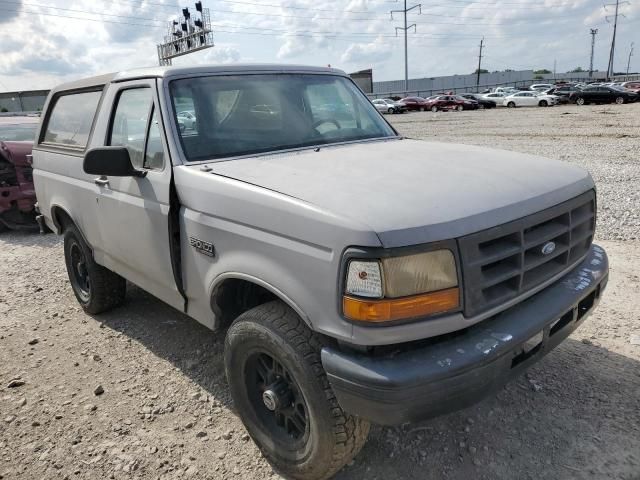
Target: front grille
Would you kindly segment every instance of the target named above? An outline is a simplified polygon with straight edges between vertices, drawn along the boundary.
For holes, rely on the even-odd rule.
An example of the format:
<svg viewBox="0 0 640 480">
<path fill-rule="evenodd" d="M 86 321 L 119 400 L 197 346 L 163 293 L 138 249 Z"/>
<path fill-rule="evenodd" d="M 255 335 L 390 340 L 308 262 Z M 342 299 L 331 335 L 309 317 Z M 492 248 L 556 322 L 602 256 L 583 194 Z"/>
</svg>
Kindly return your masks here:
<svg viewBox="0 0 640 480">
<path fill-rule="evenodd" d="M 464 284 L 465 315 L 469 317 L 476 315 L 510 300 L 538 286 L 583 258 L 589 251 L 595 230 L 595 191 L 590 191 L 573 199 L 548 209 L 512 222 L 460 238 L 459 243 Z M 545 254 L 541 250 L 550 242 L 555 243 L 555 251 Z"/>
</svg>

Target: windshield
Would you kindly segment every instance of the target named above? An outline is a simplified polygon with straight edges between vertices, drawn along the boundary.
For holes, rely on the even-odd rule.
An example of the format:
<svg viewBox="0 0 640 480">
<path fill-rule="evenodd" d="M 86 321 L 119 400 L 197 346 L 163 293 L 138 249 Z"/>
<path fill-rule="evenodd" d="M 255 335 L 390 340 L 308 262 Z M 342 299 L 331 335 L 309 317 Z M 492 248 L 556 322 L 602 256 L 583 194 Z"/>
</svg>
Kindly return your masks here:
<svg viewBox="0 0 640 480">
<path fill-rule="evenodd" d="M 0 141 L 34 141 L 38 124 L 34 123 L 32 124 L 0 124 Z"/>
<path fill-rule="evenodd" d="M 171 82 L 170 91 L 174 112 L 192 111 L 194 118 L 188 125 L 181 120 L 178 131 L 185 156 L 188 161 L 197 161 L 356 140 L 389 137 L 396 135 L 371 103 L 351 81 L 340 76 L 304 74 L 260 74 L 261 75 L 214 76 L 184 79 Z"/>
</svg>

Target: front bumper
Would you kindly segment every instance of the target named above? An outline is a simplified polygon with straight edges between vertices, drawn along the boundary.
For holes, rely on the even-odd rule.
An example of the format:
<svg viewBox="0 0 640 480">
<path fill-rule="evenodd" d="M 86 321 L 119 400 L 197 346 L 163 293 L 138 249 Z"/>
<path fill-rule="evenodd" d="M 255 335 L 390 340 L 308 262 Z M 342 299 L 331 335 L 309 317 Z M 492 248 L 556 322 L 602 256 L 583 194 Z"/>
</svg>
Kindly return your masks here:
<svg viewBox="0 0 640 480">
<path fill-rule="evenodd" d="M 603 248 L 593 245 L 585 260 L 556 282 L 533 296 L 497 315 L 463 331 L 388 349 L 385 354 L 371 355 L 343 351 L 330 347 L 322 348 L 322 363 L 339 402 L 343 410 L 380 424 L 391 425 L 422 420 L 469 406 L 502 387 L 508 381 L 539 360 L 564 340 L 583 322 L 599 301 L 608 279 L 608 260 Z"/>
</svg>

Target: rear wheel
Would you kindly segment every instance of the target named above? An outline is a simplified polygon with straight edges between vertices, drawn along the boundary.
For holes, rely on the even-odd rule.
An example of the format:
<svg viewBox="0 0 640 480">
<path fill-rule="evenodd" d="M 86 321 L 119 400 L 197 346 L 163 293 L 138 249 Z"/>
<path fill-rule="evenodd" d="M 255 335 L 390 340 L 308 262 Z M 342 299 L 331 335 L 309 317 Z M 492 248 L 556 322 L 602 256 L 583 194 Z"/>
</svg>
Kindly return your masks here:
<svg viewBox="0 0 640 480">
<path fill-rule="evenodd" d="M 432 106 L 431 109 L 431 111 L 435 113 L 436 112 L 438 111 L 438 107 L 436 106 Z"/>
<path fill-rule="evenodd" d="M 113 272 L 95 263 L 90 249 L 75 226 L 70 226 L 65 230 L 64 239 L 64 247 L 65 261 L 70 282 L 74 293 L 79 303 L 87 313 L 96 314 L 109 310 L 123 303 L 126 292 L 126 280 Z"/>
<path fill-rule="evenodd" d="M 510 108 L 515 108 L 516 106 L 515 102 L 511 101 L 509 103 L 508 101 L 507 107 Z"/>
<path fill-rule="evenodd" d="M 331 477 L 355 456 L 365 443 L 370 423 L 342 411 L 337 401 L 322 367 L 320 356 L 321 345 L 320 340 L 289 307 L 276 300 L 259 306 L 242 314 L 228 330 L 225 345 L 225 369 L 235 406 L 249 433 L 265 456 L 274 466 L 288 477 L 303 480 L 325 479 Z"/>
<path fill-rule="evenodd" d="M 481 103 L 478 105 L 479 110 L 480 109 L 485 109 L 485 105 Z"/>
<path fill-rule="evenodd" d="M 548 102 L 545 100 L 541 100 L 538 105 L 541 107 L 546 107 L 548 106 Z"/>
<path fill-rule="evenodd" d="M 422 112 L 426 111 L 425 110 L 425 108 L 421 106 L 420 108 L 419 106 L 419 111 Z"/>
<path fill-rule="evenodd" d="M 465 108 L 461 105 L 459 105 L 456 107 L 457 111 L 463 111 L 464 109 Z"/>
<path fill-rule="evenodd" d="M 583 97 L 579 97 L 578 99 L 577 97 L 576 103 L 577 105 L 582 106 L 586 103 L 584 98 Z"/>
<path fill-rule="evenodd" d="M 392 107 L 388 108 L 387 112 L 390 114 L 393 114 L 395 112 L 394 108 L 390 108 Z"/>
<path fill-rule="evenodd" d="M 615 98 L 615 103 L 621 105 L 619 104 L 623 104 L 625 102 L 624 97 L 620 97 L 622 96 Z"/>
</svg>

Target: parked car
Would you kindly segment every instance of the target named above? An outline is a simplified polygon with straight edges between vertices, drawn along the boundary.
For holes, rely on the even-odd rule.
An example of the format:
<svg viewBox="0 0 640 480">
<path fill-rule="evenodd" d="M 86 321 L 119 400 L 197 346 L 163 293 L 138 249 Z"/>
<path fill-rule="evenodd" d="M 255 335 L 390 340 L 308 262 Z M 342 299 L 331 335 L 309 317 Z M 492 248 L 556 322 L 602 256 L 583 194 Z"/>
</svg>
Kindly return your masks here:
<svg viewBox="0 0 640 480">
<path fill-rule="evenodd" d="M 628 90 L 630 90 L 634 92 L 635 93 L 640 93 L 640 81 L 630 81 L 628 82 L 624 82 L 621 86 Z"/>
<path fill-rule="evenodd" d="M 496 107 L 496 101 L 490 100 L 479 94 L 461 94 L 460 96 L 468 100 L 472 100 L 478 102 L 478 108 L 483 109 L 488 109 Z"/>
<path fill-rule="evenodd" d="M 548 83 L 545 83 L 541 84 L 534 84 L 529 87 L 530 90 L 539 91 L 545 91 L 550 89 L 554 87 L 554 85 Z"/>
<path fill-rule="evenodd" d="M 9 117 L 0 117 L 0 231 L 10 229 L 37 229 L 38 227 L 35 221 L 35 207 L 36 199 L 32 176 L 32 167 L 29 159 L 34 141 L 39 121 L 39 117 L 11 116 Z"/>
<path fill-rule="evenodd" d="M 555 87 L 546 91 L 542 92 L 546 95 L 553 95 L 558 97 L 558 103 L 569 103 L 570 101 L 569 96 L 570 98 L 571 93 L 578 92 L 582 90 L 575 86 L 564 85 L 564 86 Z"/>
<path fill-rule="evenodd" d="M 194 129 L 196 125 L 196 118 L 194 113 L 189 111 L 182 111 L 177 114 L 177 116 L 180 120 L 185 126 L 185 129 Z"/>
<path fill-rule="evenodd" d="M 427 106 L 432 112 L 452 110 L 456 110 L 461 111 L 465 109 L 465 105 L 468 110 L 470 104 L 465 104 L 464 99 L 458 98 L 454 95 L 436 95 L 426 99 Z"/>
<path fill-rule="evenodd" d="M 424 111 L 428 109 L 428 105 L 426 99 L 421 97 L 405 97 L 399 101 L 405 104 L 407 110 L 412 111 Z"/>
<path fill-rule="evenodd" d="M 391 99 L 377 99 L 372 102 L 373 104 L 379 112 L 392 114 L 395 113 L 403 113 L 407 111 L 407 107 L 404 103 L 395 101 Z"/>
<path fill-rule="evenodd" d="M 543 107 L 552 106 L 558 104 L 558 97 L 551 95 L 547 95 L 532 91 L 527 92 L 523 91 L 506 97 L 503 101 L 503 106 L 512 108 L 517 107 L 538 106 Z"/>
<path fill-rule="evenodd" d="M 493 93 L 502 93 L 506 95 L 508 95 L 516 93 L 520 91 L 520 90 L 514 87 L 498 87 L 494 89 Z"/>
<path fill-rule="evenodd" d="M 462 102 L 463 110 L 477 110 L 479 107 L 479 102 L 474 98 L 469 99 L 464 97 L 460 95 L 454 95 L 455 99 L 460 102 Z"/>
<path fill-rule="evenodd" d="M 267 460 L 286 478 L 311 480 L 328 479 L 352 460 L 365 443 L 371 422 L 392 426 L 417 421 L 469 406 L 501 388 L 566 339 L 598 305 L 609 279 L 606 251 L 593 243 L 596 221 L 595 183 L 589 173 L 575 165 L 512 152 L 406 139 L 387 123 L 349 76 L 336 69 L 280 65 L 211 65 L 142 69 L 84 79 L 50 90 L 33 152 L 35 185 L 41 213 L 38 221 L 64 236 L 63 251 L 71 288 L 81 307 L 93 317 L 125 303 L 128 280 L 213 330 L 224 332 L 224 366 L 231 399 L 247 430 Z M 178 128 L 175 103 L 193 103 L 199 129 L 183 133 Z M 350 118 L 344 120 L 315 115 L 316 107 L 332 101 L 349 106 Z M 266 123 L 249 112 L 259 98 L 287 113 Z M 146 116 L 143 143 L 127 141 L 127 120 Z M 561 375 L 551 360 L 541 367 Z M 205 450 L 201 462 L 212 461 Z"/>
<path fill-rule="evenodd" d="M 569 96 L 570 100 L 578 105 L 582 105 L 594 103 L 596 104 L 613 103 L 622 104 L 635 102 L 638 98 L 638 94 L 620 87 L 602 86 L 590 86 L 578 92 L 574 92 Z"/>
<path fill-rule="evenodd" d="M 482 97 L 487 100 L 496 102 L 496 106 L 503 106 L 503 101 L 507 96 L 507 94 L 500 92 L 493 92 L 482 95 Z"/>
</svg>

